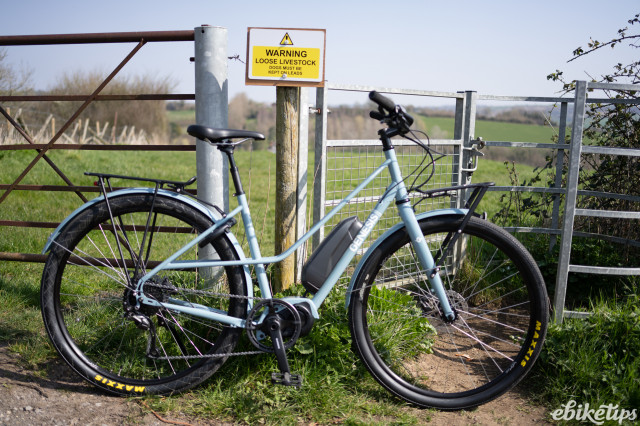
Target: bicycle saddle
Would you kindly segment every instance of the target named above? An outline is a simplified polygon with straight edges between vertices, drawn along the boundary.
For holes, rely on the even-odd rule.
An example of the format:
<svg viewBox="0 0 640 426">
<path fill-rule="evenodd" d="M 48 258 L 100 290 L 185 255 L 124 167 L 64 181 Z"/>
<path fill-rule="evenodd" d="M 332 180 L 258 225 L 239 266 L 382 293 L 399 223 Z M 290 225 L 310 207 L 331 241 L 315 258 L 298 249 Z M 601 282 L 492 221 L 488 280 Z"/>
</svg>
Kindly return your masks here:
<svg viewBox="0 0 640 426">
<path fill-rule="evenodd" d="M 237 138 L 249 138 L 257 140 L 264 140 L 265 138 L 263 134 L 256 132 L 244 130 L 224 129 L 220 129 L 199 125 L 190 125 L 187 129 L 188 134 L 202 140 L 208 141 L 212 143 L 218 143 Z"/>
</svg>

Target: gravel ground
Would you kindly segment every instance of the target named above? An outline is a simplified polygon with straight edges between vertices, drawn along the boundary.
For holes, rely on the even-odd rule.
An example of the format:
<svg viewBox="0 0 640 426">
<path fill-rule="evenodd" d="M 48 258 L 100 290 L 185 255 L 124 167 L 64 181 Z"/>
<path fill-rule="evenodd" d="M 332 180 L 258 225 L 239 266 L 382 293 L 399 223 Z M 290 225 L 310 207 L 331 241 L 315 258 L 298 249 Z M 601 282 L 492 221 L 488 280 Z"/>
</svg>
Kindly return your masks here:
<svg viewBox="0 0 640 426">
<path fill-rule="evenodd" d="M 143 402 L 107 395 L 80 379 L 59 359 L 47 366 L 45 377 L 36 376 L 33 372 L 20 367 L 16 355 L 7 350 L 6 344 L 0 343 L 0 425 L 118 425 L 122 424 L 143 425 L 164 425 L 168 424 L 189 425 L 216 425 L 225 423 L 214 420 L 188 418 L 178 413 L 171 413 L 160 417 L 145 407 Z M 548 424 L 548 417 L 546 408 L 531 404 L 517 389 L 500 398 L 471 411 L 453 412 L 434 412 L 430 410 L 407 409 L 421 419 L 423 424 L 438 425 L 501 425 Z M 526 380 L 521 386 L 526 386 Z"/>
<path fill-rule="evenodd" d="M 17 362 L 17 356 L 8 351 L 5 344 L 0 343 L 0 425 L 105 425 L 128 424 L 156 425 L 171 424 L 199 424 L 193 420 L 177 417 L 163 417 L 163 422 L 138 402 L 105 394 L 81 380 L 60 359 L 47 366 L 47 374 L 44 378 L 36 376 L 33 372 L 20 367 Z"/>
</svg>

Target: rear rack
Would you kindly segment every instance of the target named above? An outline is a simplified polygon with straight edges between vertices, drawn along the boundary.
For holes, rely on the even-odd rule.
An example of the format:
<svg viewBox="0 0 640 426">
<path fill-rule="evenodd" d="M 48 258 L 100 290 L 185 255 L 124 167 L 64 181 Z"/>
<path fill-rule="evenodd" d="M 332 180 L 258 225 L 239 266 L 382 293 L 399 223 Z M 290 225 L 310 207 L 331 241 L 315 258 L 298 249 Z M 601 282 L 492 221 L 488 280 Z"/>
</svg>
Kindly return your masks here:
<svg viewBox="0 0 640 426">
<path fill-rule="evenodd" d="M 97 173 L 85 172 L 85 176 L 93 176 L 98 177 L 98 182 L 94 183 L 102 188 L 103 193 L 110 192 L 114 190 L 109 179 L 119 179 L 139 181 L 154 183 L 157 189 L 161 189 L 166 186 L 170 189 L 178 193 L 182 193 L 185 192 L 185 187 L 192 185 L 197 179 L 195 176 L 184 182 L 180 181 L 165 180 L 159 179 L 136 177 L 102 173 Z M 106 181 L 106 187 L 104 184 Z"/>
</svg>

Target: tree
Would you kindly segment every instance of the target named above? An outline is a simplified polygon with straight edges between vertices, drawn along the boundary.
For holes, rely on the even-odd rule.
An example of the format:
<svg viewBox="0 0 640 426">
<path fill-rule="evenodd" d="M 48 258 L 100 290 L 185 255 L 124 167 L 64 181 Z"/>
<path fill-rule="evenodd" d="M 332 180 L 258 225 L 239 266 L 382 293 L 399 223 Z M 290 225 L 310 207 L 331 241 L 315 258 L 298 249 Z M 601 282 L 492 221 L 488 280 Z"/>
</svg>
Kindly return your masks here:
<svg viewBox="0 0 640 426">
<path fill-rule="evenodd" d="M 6 62 L 8 55 L 6 49 L 0 49 L 0 94 L 7 95 L 11 95 L 29 90 L 30 90 L 30 84 L 31 72 L 25 69 L 17 70 Z"/>
<path fill-rule="evenodd" d="M 615 103 L 624 100 L 638 101 L 638 91 L 617 91 L 606 91 L 606 95 L 613 101 L 587 105 L 584 138 L 600 146 L 613 147 L 640 148 L 640 117 L 638 103 Z M 640 157 L 601 155 L 584 155 L 582 159 L 581 178 L 585 190 L 601 191 L 640 197 Z M 593 55 L 605 48 L 623 48 L 636 49 L 640 47 L 640 13 L 628 21 L 629 26 L 619 29 L 615 38 L 605 42 L 591 39 L 585 48 L 579 47 L 575 49 L 569 62 L 577 60 L 587 55 Z M 599 218 L 577 222 L 575 226 L 589 227 L 590 231 L 640 241 L 640 227 L 632 221 Z M 628 64 L 617 63 L 610 74 L 603 75 L 593 81 L 609 83 L 640 84 L 640 60 L 635 60 Z M 603 210 L 640 211 L 640 203 L 616 198 L 586 197 L 578 201 L 586 208 Z M 568 82 L 564 80 L 562 71 L 558 70 L 546 77 L 550 80 L 563 82 L 563 91 L 571 91 L 574 87 L 574 82 Z"/>
<path fill-rule="evenodd" d="M 136 130 L 142 130 L 153 139 L 168 139 L 169 130 L 166 109 L 166 103 L 162 101 L 95 101 L 90 104 L 80 117 L 88 119 L 92 122 L 109 123 L 120 128 L 134 126 Z M 175 85 L 169 78 L 146 75 L 142 76 L 118 76 L 107 85 L 100 94 L 104 95 L 129 94 L 165 94 L 170 92 Z M 49 91 L 50 95 L 86 95 L 92 93 L 104 80 L 103 72 L 95 71 L 77 71 L 63 75 Z M 66 119 L 74 113 L 80 104 L 79 102 L 53 102 L 47 105 L 39 105 L 56 116 Z"/>
</svg>

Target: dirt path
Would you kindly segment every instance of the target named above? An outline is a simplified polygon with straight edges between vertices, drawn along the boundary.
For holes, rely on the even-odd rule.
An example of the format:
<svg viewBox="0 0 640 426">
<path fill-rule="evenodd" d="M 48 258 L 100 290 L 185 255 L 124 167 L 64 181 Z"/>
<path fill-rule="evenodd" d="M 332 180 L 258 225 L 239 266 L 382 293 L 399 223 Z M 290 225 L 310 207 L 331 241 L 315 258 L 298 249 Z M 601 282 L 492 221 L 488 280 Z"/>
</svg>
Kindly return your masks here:
<svg viewBox="0 0 640 426">
<path fill-rule="evenodd" d="M 187 418 L 176 412 L 159 418 L 138 402 L 106 395 L 82 381 L 61 361 L 56 361 L 47 368 L 49 374 L 44 378 L 38 377 L 31 372 L 18 366 L 15 355 L 8 351 L 6 345 L 0 343 L 0 425 L 112 425 L 119 424 L 158 425 L 175 424 L 210 425 L 223 424 L 215 421 Z M 409 409 L 423 420 L 423 424 L 440 425 L 502 425 L 541 424 L 547 423 L 547 411 L 542 407 L 532 405 L 516 390 L 497 400 L 471 411 L 447 413 L 424 410 Z"/>
</svg>

